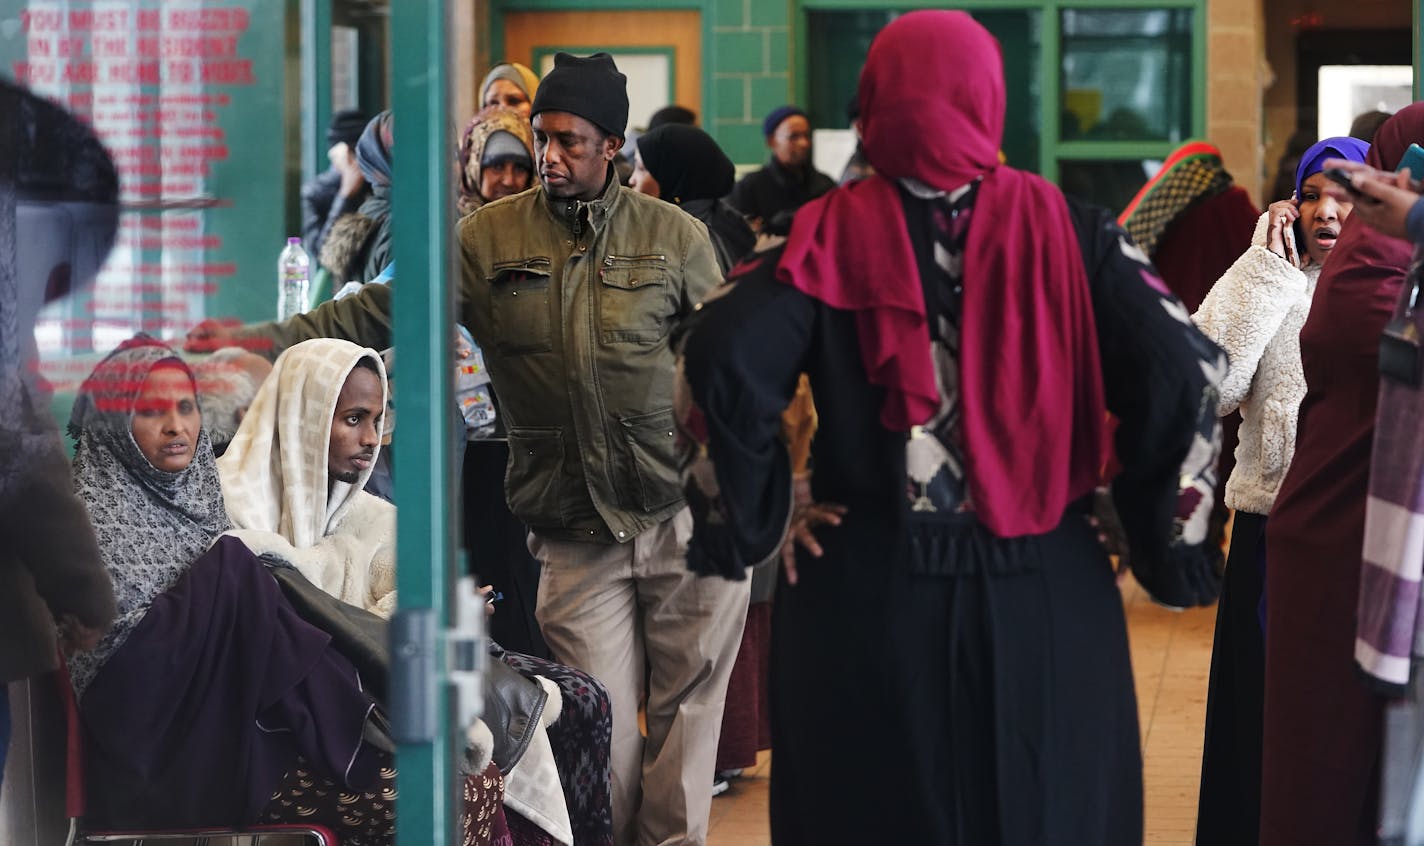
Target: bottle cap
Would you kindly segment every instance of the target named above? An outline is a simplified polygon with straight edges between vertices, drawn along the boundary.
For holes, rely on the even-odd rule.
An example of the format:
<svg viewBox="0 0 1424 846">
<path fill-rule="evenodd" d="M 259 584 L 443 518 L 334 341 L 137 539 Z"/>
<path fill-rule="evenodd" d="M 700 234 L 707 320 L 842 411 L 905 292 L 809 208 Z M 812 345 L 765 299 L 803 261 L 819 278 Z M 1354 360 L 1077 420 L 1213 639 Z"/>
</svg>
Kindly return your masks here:
<svg viewBox="0 0 1424 846">
<path fill-rule="evenodd" d="M 301 237 L 288 237 L 287 242 L 289 245 L 294 244 L 301 244 Z"/>
</svg>

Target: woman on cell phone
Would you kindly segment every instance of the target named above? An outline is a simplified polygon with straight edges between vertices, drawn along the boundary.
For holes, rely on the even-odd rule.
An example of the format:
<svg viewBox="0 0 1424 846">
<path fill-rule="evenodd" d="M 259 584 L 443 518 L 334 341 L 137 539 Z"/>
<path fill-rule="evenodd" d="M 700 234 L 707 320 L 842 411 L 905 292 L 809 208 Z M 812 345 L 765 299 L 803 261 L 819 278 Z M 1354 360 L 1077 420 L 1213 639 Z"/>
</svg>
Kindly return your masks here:
<svg viewBox="0 0 1424 846">
<path fill-rule="evenodd" d="M 1242 418 L 1235 467 L 1226 485 L 1225 502 L 1236 511 L 1222 594 L 1219 602 L 1208 697 L 1197 840 L 1200 844 L 1255 842 L 1259 825 L 1264 674 L 1264 538 L 1267 519 L 1295 448 L 1297 411 L 1306 391 L 1299 336 L 1308 315 L 1316 282 L 1353 206 L 1327 195 L 1323 162 L 1331 157 L 1363 162 L 1369 145 L 1355 138 L 1338 137 L 1321 140 L 1306 151 L 1296 171 L 1294 196 L 1271 204 L 1258 221 L 1252 245 L 1215 284 L 1192 319 L 1202 331 L 1228 353 L 1230 365 L 1220 387 L 1218 414 L 1226 416 L 1239 408 Z"/>
</svg>

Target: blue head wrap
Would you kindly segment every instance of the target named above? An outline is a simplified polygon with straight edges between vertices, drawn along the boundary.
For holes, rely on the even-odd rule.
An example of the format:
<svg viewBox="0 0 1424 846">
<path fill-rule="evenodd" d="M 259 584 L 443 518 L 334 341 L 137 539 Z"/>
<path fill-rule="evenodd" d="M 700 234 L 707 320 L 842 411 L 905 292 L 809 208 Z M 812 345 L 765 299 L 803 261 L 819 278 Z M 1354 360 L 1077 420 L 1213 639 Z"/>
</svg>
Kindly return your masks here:
<svg viewBox="0 0 1424 846">
<path fill-rule="evenodd" d="M 1295 197 L 1300 197 L 1304 180 L 1323 170 L 1323 164 L 1326 159 L 1335 158 L 1344 159 L 1356 162 L 1364 162 L 1369 149 L 1367 142 L 1351 137 L 1332 137 L 1318 141 L 1303 153 L 1296 172 L 1295 185 Z"/>
<path fill-rule="evenodd" d="M 368 122 L 357 143 L 356 152 L 358 167 L 373 189 L 383 189 L 390 185 L 392 172 L 393 130 L 393 114 L 388 110 L 378 114 Z"/>
<path fill-rule="evenodd" d="M 763 128 L 764 136 L 769 138 L 774 134 L 781 123 L 793 116 L 807 117 L 806 113 L 798 107 L 793 105 L 783 105 L 771 111 L 763 121 Z"/>
</svg>

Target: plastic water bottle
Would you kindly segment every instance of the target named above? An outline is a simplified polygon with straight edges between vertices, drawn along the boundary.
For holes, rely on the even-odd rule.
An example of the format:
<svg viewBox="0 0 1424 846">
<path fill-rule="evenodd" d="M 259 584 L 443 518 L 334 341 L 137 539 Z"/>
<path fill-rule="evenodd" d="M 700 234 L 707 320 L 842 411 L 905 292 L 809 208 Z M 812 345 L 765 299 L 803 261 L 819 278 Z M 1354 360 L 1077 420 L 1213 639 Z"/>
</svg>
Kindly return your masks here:
<svg viewBox="0 0 1424 846">
<path fill-rule="evenodd" d="M 301 239 L 296 237 L 288 237 L 286 246 L 279 256 L 278 267 L 279 297 L 278 301 L 277 318 L 280 321 L 308 311 L 310 307 L 310 260 L 301 245 Z"/>
</svg>

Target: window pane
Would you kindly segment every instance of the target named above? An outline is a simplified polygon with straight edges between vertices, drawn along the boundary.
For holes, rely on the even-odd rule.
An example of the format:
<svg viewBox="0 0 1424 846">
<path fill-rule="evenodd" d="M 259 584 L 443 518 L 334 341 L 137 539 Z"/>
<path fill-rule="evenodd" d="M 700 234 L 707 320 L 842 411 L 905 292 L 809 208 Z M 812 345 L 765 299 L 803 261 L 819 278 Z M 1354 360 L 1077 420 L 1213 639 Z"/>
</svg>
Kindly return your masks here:
<svg viewBox="0 0 1424 846">
<path fill-rule="evenodd" d="M 1190 135 L 1192 84 L 1192 10 L 1066 10 L 1062 12 L 1062 93 L 1061 138 L 1065 140 L 1162 140 L 1178 142 Z"/>
<path fill-rule="evenodd" d="M 1064 193 L 1109 209 L 1115 214 L 1119 214 L 1150 176 L 1157 171 L 1161 164 L 1161 160 L 1127 160 L 1093 161 L 1059 160 L 1060 173 L 1059 184 Z"/>
<path fill-rule="evenodd" d="M 359 108 L 360 95 L 358 82 L 359 64 L 359 31 L 353 27 L 339 26 L 331 27 L 331 107 L 333 112 Z"/>
<path fill-rule="evenodd" d="M 906 10 L 812 11 L 808 14 L 807 40 L 808 108 L 814 128 L 848 128 L 847 107 L 855 92 L 868 47 L 878 31 Z M 1005 61 L 1007 111 L 1003 147 L 1010 165 L 1024 170 L 1039 171 L 1040 125 L 1039 121 L 1041 41 L 1039 12 L 1035 10 L 976 11 L 971 14 L 1000 41 Z"/>
<path fill-rule="evenodd" d="M 1318 73 L 1318 121 L 1317 136 L 1321 138 L 1349 135 L 1355 117 L 1371 111 L 1380 111 L 1392 114 L 1413 102 L 1412 90 L 1413 70 L 1410 65 L 1326 65 L 1320 67 Z"/>
</svg>

